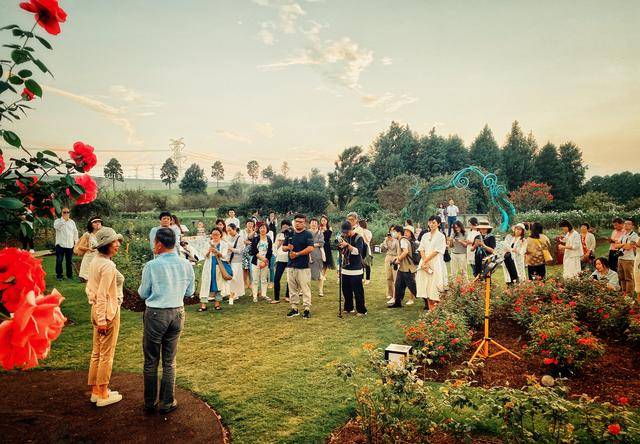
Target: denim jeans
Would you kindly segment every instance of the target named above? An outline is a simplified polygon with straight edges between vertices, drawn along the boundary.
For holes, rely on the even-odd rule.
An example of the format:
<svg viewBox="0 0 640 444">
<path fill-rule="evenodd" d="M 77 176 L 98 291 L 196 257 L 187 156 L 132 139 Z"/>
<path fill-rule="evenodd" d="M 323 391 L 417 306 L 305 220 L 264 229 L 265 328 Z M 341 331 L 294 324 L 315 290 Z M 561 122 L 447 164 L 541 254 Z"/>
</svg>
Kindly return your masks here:
<svg viewBox="0 0 640 444">
<path fill-rule="evenodd" d="M 66 248 L 56 245 L 55 248 L 56 263 L 55 268 L 57 278 L 63 278 L 63 260 L 66 261 L 66 275 L 70 280 L 73 276 L 72 266 L 73 254 L 73 248 Z"/>
<path fill-rule="evenodd" d="M 447 232 L 448 232 L 447 236 L 450 237 L 453 230 L 453 225 L 457 220 L 457 216 L 448 216 L 447 219 L 448 228 Z"/>
<path fill-rule="evenodd" d="M 145 407 L 154 408 L 159 398 L 159 408 L 168 408 L 173 404 L 174 398 L 176 357 L 179 338 L 184 325 L 184 307 L 161 309 L 147 307 L 144 314 L 143 350 L 144 354 L 144 397 Z M 159 395 L 158 392 L 158 366 L 161 357 L 163 371 Z"/>
</svg>

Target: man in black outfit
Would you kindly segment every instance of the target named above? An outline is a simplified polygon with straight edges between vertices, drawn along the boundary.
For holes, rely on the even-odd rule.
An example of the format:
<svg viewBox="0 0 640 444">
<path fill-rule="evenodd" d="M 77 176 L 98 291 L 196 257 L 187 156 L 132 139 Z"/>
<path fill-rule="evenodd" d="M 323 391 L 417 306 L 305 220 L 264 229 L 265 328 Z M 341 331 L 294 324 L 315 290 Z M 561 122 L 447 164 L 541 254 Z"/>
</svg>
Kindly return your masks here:
<svg viewBox="0 0 640 444">
<path fill-rule="evenodd" d="M 355 295 L 356 316 L 364 316 L 367 312 L 365 305 L 365 297 L 363 283 L 363 268 L 362 259 L 364 256 L 366 247 L 363 237 L 353 231 L 353 227 L 349 221 L 344 221 L 341 227 L 342 233 L 341 241 L 338 246 L 340 250 L 341 270 L 341 287 L 345 299 L 344 308 L 347 314 L 351 314 L 354 310 L 354 297 Z"/>
</svg>

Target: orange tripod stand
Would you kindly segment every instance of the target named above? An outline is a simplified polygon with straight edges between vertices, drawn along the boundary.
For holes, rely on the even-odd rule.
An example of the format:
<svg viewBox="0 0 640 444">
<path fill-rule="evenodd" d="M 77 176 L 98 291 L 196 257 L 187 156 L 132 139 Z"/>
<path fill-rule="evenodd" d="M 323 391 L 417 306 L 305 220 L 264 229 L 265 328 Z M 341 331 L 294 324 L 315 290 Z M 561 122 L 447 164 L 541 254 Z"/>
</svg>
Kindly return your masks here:
<svg viewBox="0 0 640 444">
<path fill-rule="evenodd" d="M 469 361 L 470 365 L 476 358 L 492 358 L 504 353 L 508 353 L 517 359 L 521 359 L 519 356 L 507 348 L 503 346 L 491 338 L 489 332 L 490 299 L 491 287 L 491 275 L 487 274 L 485 278 L 485 307 L 484 330 L 484 338 L 475 342 L 474 345 L 478 344 L 477 348 L 473 354 Z M 491 345 L 497 347 L 499 351 L 492 352 L 489 350 Z"/>
</svg>

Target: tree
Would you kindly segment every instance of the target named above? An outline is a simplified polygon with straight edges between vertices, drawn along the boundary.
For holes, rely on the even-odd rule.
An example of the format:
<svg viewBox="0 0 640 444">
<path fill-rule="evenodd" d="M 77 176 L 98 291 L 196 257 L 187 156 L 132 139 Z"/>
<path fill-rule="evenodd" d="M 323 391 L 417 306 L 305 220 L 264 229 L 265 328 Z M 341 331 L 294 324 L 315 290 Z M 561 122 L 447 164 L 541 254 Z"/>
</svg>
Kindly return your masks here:
<svg viewBox="0 0 640 444">
<path fill-rule="evenodd" d="M 270 165 L 265 168 L 262 171 L 261 175 L 263 179 L 271 181 L 274 177 L 275 176 L 275 172 L 272 166 Z"/>
<path fill-rule="evenodd" d="M 246 164 L 247 172 L 248 176 L 251 178 L 253 183 L 255 184 L 259 176 L 260 169 L 259 166 L 258 162 L 255 160 L 251 160 Z"/>
<path fill-rule="evenodd" d="M 411 188 L 422 180 L 419 177 L 415 175 L 402 174 L 391 179 L 381 188 L 377 192 L 377 198 L 379 203 L 382 208 L 394 213 L 399 213 L 402 209 L 406 207 L 411 197 Z"/>
<path fill-rule="evenodd" d="M 183 195 L 203 193 L 206 194 L 207 185 L 207 181 L 205 177 L 204 171 L 201 167 L 194 163 L 186 170 L 179 186 Z"/>
<path fill-rule="evenodd" d="M 469 152 L 470 163 L 496 175 L 500 176 L 503 168 L 502 159 L 502 153 L 495 139 L 491 130 L 488 125 L 485 125 L 470 147 Z"/>
<path fill-rule="evenodd" d="M 168 185 L 169 189 L 171 189 L 171 184 L 176 183 L 179 175 L 178 169 L 172 158 L 168 158 L 164 163 L 161 168 L 160 178 L 165 185 Z"/>
<path fill-rule="evenodd" d="M 588 212 L 612 212 L 620 210 L 620 207 L 609 194 L 597 191 L 590 191 L 580 196 L 575 199 L 575 207 L 576 209 Z"/>
<path fill-rule="evenodd" d="M 423 178 L 428 180 L 434 177 L 442 175 L 447 172 L 446 154 L 446 146 L 445 139 L 436 133 L 435 128 L 432 128 L 427 136 L 420 138 L 417 156 L 415 160 L 415 164 L 410 171 L 417 169 L 418 174 Z"/>
<path fill-rule="evenodd" d="M 586 172 L 586 168 L 583 163 L 581 150 L 572 142 L 563 143 L 559 148 L 559 155 L 563 182 L 566 184 L 567 194 L 565 198 L 568 206 L 574 201 L 576 197 L 582 194 L 582 188 L 584 183 Z"/>
<path fill-rule="evenodd" d="M 509 197 L 510 201 L 515 205 L 518 210 L 522 211 L 543 210 L 549 207 L 554 198 L 550 191 L 551 187 L 547 184 L 534 182 L 526 182 L 516 190 L 510 192 Z"/>
<path fill-rule="evenodd" d="M 404 126 L 394 121 L 393 121 L 387 131 L 380 134 L 373 143 L 370 152 L 370 168 L 376 180 L 378 187 L 385 183 L 390 179 L 404 173 L 410 174 L 415 171 L 415 162 L 418 155 L 419 147 L 417 136 L 412 132 L 408 125 Z"/>
<path fill-rule="evenodd" d="M 535 142 L 531 133 L 526 138 L 524 135 L 517 120 L 513 122 L 511 131 L 508 136 L 502 152 L 503 158 L 503 170 L 508 190 L 515 190 L 535 176 L 534 166 Z"/>
<path fill-rule="evenodd" d="M 617 203 L 629 206 L 630 202 L 640 198 L 640 173 L 632 173 L 626 170 L 625 172 L 604 176 L 594 176 L 585 184 L 584 189 L 587 191 L 599 191 L 604 192 L 612 196 Z"/>
<path fill-rule="evenodd" d="M 371 177 L 372 173 L 369 167 L 369 163 L 368 158 L 364 155 L 361 147 L 354 146 L 343 150 L 335 164 L 334 171 L 328 174 L 329 189 L 330 199 L 340 211 L 344 210 L 353 199 L 356 194 L 367 176 Z"/>
<path fill-rule="evenodd" d="M 563 208 L 567 202 L 567 186 L 563 179 L 562 168 L 559 158 L 557 149 L 554 144 L 547 142 L 538 153 L 534 161 L 536 173 L 536 181 L 548 184 L 551 188 L 550 191 L 554 197 L 554 207 L 559 208 Z"/>
<path fill-rule="evenodd" d="M 153 208 L 153 204 L 148 193 L 139 187 L 138 189 L 126 189 L 116 194 L 116 201 L 121 211 L 135 213 L 151 210 Z"/>
<path fill-rule="evenodd" d="M 464 144 L 464 141 L 457 135 L 450 135 L 445 142 L 445 168 L 448 173 L 460 170 L 469 165 L 469 153 Z"/>
<path fill-rule="evenodd" d="M 104 168 L 104 177 L 112 180 L 112 189 L 115 193 L 115 181 L 124 182 L 123 172 L 122 167 L 119 161 L 115 158 L 111 158 Z"/>
<path fill-rule="evenodd" d="M 211 177 L 216 180 L 216 188 L 219 188 L 219 182 L 224 179 L 225 174 L 223 165 L 221 161 L 217 159 L 212 166 Z"/>
<path fill-rule="evenodd" d="M 220 198 L 216 196 L 211 197 L 206 194 L 190 194 L 184 198 L 182 203 L 184 208 L 187 209 L 197 210 L 201 212 L 204 219 L 206 211 L 214 207 L 218 206 L 220 202 Z"/>
<path fill-rule="evenodd" d="M 316 191 L 325 192 L 326 190 L 326 180 L 324 175 L 320 173 L 320 170 L 316 168 L 312 168 L 308 180 L 309 184 L 309 188 Z"/>
<path fill-rule="evenodd" d="M 289 165 L 287 161 L 284 161 L 281 166 L 281 172 L 284 177 L 287 178 L 289 173 L 290 169 Z"/>
</svg>

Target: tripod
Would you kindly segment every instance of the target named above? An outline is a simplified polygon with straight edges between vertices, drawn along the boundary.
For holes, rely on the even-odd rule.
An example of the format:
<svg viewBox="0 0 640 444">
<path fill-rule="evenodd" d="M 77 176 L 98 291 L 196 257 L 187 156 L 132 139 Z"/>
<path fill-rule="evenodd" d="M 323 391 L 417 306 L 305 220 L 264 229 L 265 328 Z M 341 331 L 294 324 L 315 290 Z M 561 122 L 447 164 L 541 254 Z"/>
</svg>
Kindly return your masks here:
<svg viewBox="0 0 640 444">
<path fill-rule="evenodd" d="M 339 288 L 338 299 L 338 307 L 339 305 L 338 316 L 339 318 L 343 318 L 342 311 L 342 255 L 340 250 L 337 251 L 339 251 L 338 260 L 338 284 Z"/>
<path fill-rule="evenodd" d="M 484 337 L 480 340 L 475 342 L 474 345 L 478 344 L 477 348 L 469 360 L 470 365 L 476 358 L 493 358 L 506 352 L 517 359 L 521 359 L 519 356 L 507 348 L 503 346 L 491 338 L 489 332 L 490 299 L 491 287 L 491 274 L 493 270 L 488 267 L 483 273 L 485 280 L 485 306 L 484 329 Z M 499 349 L 499 350 L 492 353 L 490 349 L 491 344 Z M 480 275 L 478 277 L 479 280 Z"/>
</svg>

